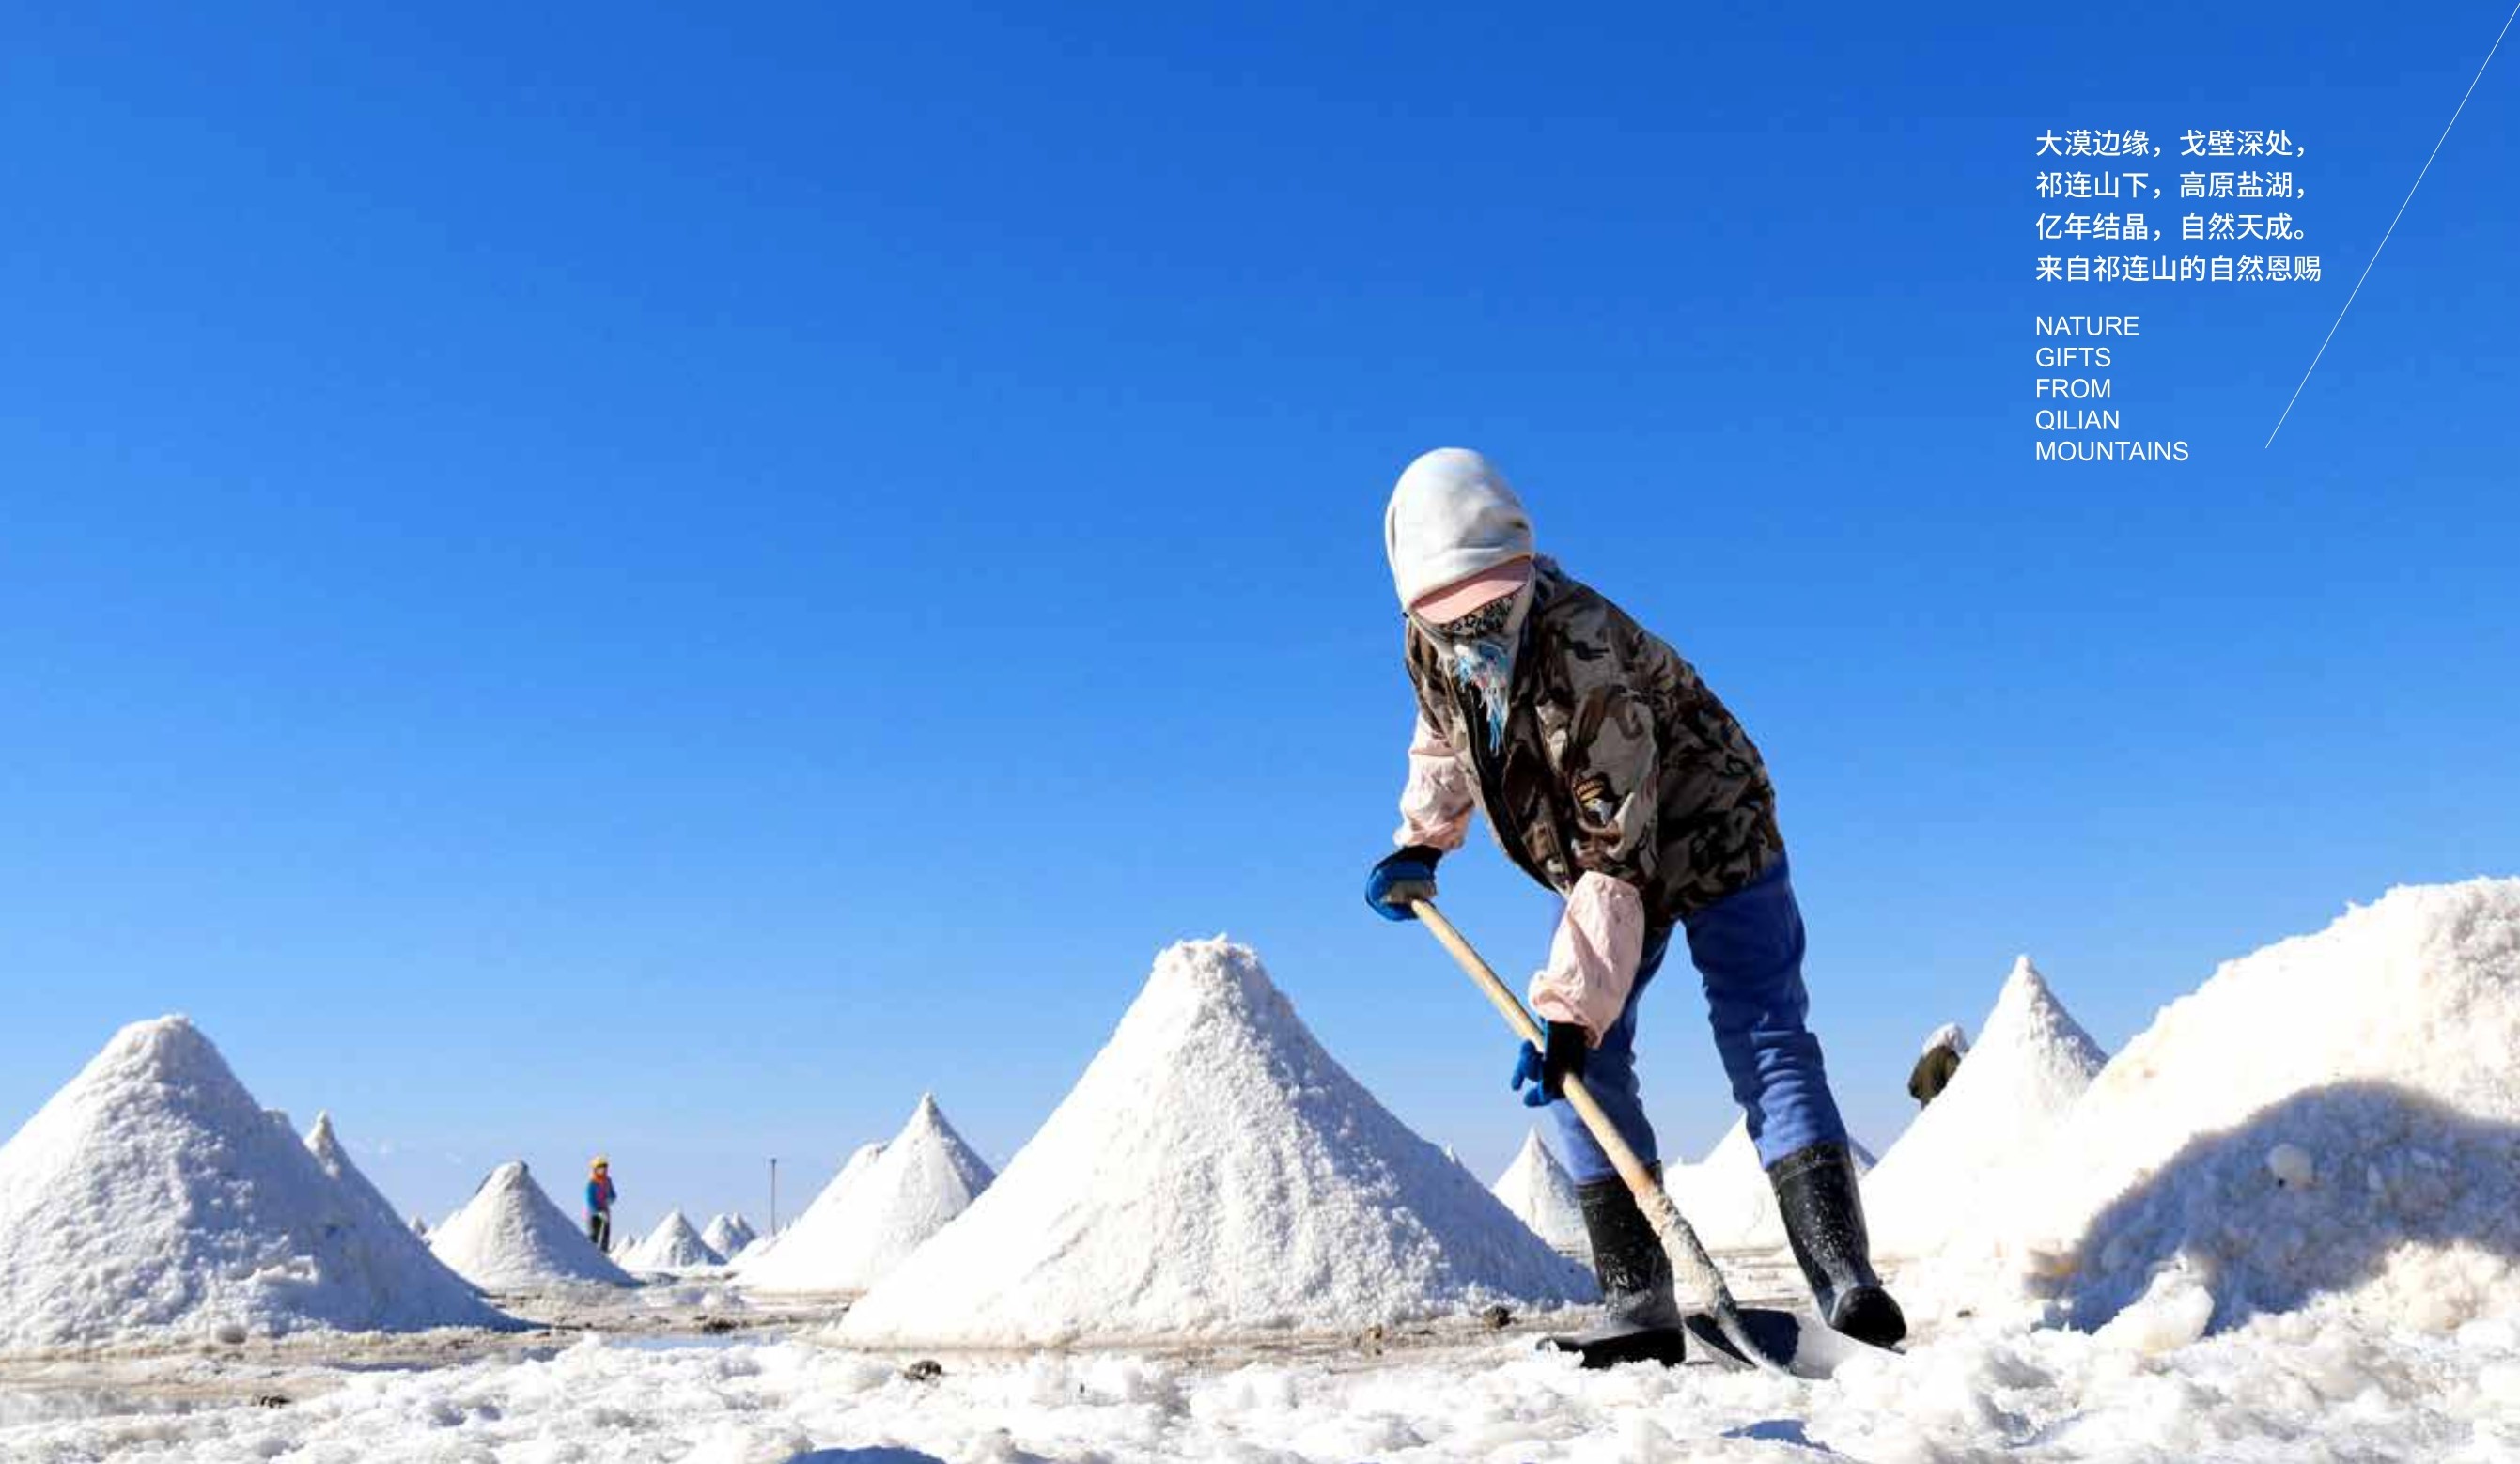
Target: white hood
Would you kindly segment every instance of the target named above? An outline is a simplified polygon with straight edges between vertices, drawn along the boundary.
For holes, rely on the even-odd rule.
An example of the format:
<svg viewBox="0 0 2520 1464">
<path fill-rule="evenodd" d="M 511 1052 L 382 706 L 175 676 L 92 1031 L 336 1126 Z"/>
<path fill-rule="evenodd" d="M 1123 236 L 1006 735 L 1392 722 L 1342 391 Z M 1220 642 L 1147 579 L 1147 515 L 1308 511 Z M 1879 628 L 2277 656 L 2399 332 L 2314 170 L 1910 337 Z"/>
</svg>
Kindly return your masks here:
<svg viewBox="0 0 2520 1464">
<path fill-rule="evenodd" d="M 1481 572 L 1534 553 L 1530 522 L 1516 494 L 1494 465 L 1477 452 L 1462 448 L 1439 448 L 1421 455 L 1405 470 L 1394 488 L 1385 516 L 1386 553 L 1404 610 L 1424 596 Z"/>
</svg>

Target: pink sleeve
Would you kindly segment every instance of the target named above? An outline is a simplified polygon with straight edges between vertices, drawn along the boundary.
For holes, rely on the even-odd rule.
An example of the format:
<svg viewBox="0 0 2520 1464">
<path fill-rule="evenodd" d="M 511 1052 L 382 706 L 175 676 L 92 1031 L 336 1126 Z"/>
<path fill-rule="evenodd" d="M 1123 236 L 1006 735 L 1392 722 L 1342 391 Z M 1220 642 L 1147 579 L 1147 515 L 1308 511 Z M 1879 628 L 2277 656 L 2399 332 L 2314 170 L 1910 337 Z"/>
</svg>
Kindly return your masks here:
<svg viewBox="0 0 2520 1464">
<path fill-rule="evenodd" d="M 1395 835 L 1395 846 L 1423 845 L 1446 852 L 1458 849 L 1465 841 L 1470 819 L 1477 805 L 1469 775 L 1459 753 L 1441 733 L 1431 726 L 1420 712 L 1409 751 L 1409 773 L 1399 804 L 1402 821 Z"/>
<path fill-rule="evenodd" d="M 1555 934 L 1546 969 L 1534 976 L 1528 993 L 1537 1014 L 1553 1023 L 1575 1023 L 1586 1029 L 1595 1046 L 1624 1009 L 1642 953 L 1644 917 L 1640 891 L 1624 881 L 1589 870 L 1576 881 Z"/>
</svg>

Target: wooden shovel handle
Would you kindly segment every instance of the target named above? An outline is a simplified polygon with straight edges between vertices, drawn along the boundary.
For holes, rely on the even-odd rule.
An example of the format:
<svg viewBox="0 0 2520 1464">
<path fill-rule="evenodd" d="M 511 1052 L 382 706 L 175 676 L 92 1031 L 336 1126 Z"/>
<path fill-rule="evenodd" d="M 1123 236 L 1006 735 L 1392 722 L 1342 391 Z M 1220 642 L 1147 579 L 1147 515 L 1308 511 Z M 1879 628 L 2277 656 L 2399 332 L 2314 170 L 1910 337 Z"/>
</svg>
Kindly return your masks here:
<svg viewBox="0 0 2520 1464">
<path fill-rule="evenodd" d="M 1430 900 L 1411 900 L 1411 907 L 1483 991 L 1508 1023 L 1523 1040 L 1545 1048 L 1546 1036 L 1542 1027 L 1512 991 Z M 1651 1172 L 1629 1146 L 1579 1076 L 1568 1075 L 1563 1080 L 1563 1093 L 1605 1152 L 1619 1175 L 1640 1198 L 1661 1189 Z"/>
</svg>

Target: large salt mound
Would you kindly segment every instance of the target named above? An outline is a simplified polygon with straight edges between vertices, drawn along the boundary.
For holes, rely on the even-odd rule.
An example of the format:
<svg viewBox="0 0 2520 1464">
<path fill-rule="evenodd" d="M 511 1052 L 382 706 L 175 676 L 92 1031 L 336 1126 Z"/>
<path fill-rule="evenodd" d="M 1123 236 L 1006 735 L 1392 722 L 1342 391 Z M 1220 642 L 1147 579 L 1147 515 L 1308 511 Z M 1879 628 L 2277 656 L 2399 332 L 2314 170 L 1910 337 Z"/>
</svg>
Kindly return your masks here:
<svg viewBox="0 0 2520 1464">
<path fill-rule="evenodd" d="M 757 1231 L 742 1212 L 714 1214 L 703 1230 L 701 1240 L 710 1250 L 731 1261 L 759 1238 Z"/>
<path fill-rule="evenodd" d="M 2289 939 L 2225 965 L 2196 992 L 2169 1006 L 2102 1071 L 2048 1146 L 2049 1162 L 2016 1178 L 2006 1202 L 1955 1241 L 1932 1279 L 1941 1304 L 1991 1307 L 2023 1295 L 2060 1304 L 2080 1326 L 2111 1321 L 2148 1346 L 2164 1346 L 2263 1313 L 2320 1303 L 2395 1326 L 2445 1330 L 2481 1315 L 2520 1313 L 2520 879 L 2397 889 L 2314 936 Z"/>
<path fill-rule="evenodd" d="M 1781 1248 L 1787 1243 L 1772 1186 L 1743 1119 L 1737 1119 L 1704 1160 L 1667 1169 L 1665 1186 L 1701 1241 L 1710 1248 L 1738 1250 Z M 1860 1142 L 1851 1145 L 1858 1174 L 1868 1173 L 1875 1159 Z"/>
<path fill-rule="evenodd" d="M 669 1271 L 724 1265 L 725 1258 L 705 1242 L 679 1209 L 670 1211 L 659 1226 L 621 1258 L 620 1265 L 637 1270 Z"/>
<path fill-rule="evenodd" d="M 2043 1162 L 2056 1129 L 2106 1061 L 2105 1054 L 2065 1010 L 2026 955 L 2018 958 L 1973 1046 L 1942 1095 L 1921 1111 L 1862 1186 L 1875 1256 L 1912 1258 L 1937 1250 L 1981 1208 L 1980 1188 L 2002 1183 L 2011 1170 Z"/>
<path fill-rule="evenodd" d="M 903 1129 L 860 1167 L 855 1160 L 833 1183 L 832 1204 L 818 1203 L 784 1238 L 778 1250 L 742 1273 L 743 1283 L 766 1291 L 841 1293 L 867 1290 L 965 1210 L 987 1188 L 996 1175 L 947 1122 L 931 1095 L 923 1096 Z"/>
<path fill-rule="evenodd" d="M 323 1329 L 353 1331 L 513 1325 L 430 1257 L 399 1220 L 329 1174 L 280 1117 L 265 1111 L 240 1083 L 214 1046 L 183 1017 L 168 1017 L 126 1027 L 0 1150 L 0 1351 L 273 1335 Z"/>
<path fill-rule="evenodd" d="M 1123 1343 L 1273 1331 L 1346 1331 L 1371 1323 L 1438 1315 L 1492 1302 L 1559 1303 L 1590 1295 L 1590 1280 L 1537 1238 L 1468 1173 L 1396 1120 L 1318 1044 L 1249 949 L 1218 939 L 1178 943 L 1159 956 L 1148 984 L 1074 1088 L 986 1195 L 865 1297 L 840 1323 L 841 1337 L 863 1343 L 970 1345 Z"/>
<path fill-rule="evenodd" d="M 1494 1195 L 1544 1241 L 1559 1253 L 1589 1263 L 1593 1253 L 1573 1180 L 1534 1128 L 1528 1132 L 1519 1154 L 1491 1189 Z"/>
<path fill-rule="evenodd" d="M 521 1161 L 499 1166 L 483 1182 L 472 1200 L 433 1232 L 430 1245 L 440 1258 L 473 1283 L 492 1292 L 528 1292 L 584 1283 L 634 1285 L 633 1279 L 607 1258 L 538 1186 Z"/>
</svg>

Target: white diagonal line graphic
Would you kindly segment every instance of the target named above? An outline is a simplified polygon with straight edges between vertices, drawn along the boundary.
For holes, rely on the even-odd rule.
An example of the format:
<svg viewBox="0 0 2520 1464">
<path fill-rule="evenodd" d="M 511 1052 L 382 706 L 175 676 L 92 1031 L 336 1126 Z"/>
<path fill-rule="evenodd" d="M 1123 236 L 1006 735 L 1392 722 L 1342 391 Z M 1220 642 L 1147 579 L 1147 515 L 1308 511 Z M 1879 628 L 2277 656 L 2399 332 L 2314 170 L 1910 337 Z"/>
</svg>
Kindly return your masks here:
<svg viewBox="0 0 2520 1464">
<path fill-rule="evenodd" d="M 2319 361 L 2354 300 L 2387 244 L 2396 227 L 2424 178 L 2438 154 L 2463 111 L 2466 102 L 2472 94 L 2511 26 L 2514 18 L 2520 18 L 2520 3 L 2515 3 L 2514 9 L 2492 46 L 2465 93 L 2423 166 L 2397 213 L 2365 267 L 2340 312 L 2310 365 L 2274 428 L 2263 447 L 2271 447 L 2272 442 L 2280 430 Z"/>
</svg>

